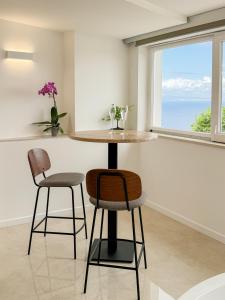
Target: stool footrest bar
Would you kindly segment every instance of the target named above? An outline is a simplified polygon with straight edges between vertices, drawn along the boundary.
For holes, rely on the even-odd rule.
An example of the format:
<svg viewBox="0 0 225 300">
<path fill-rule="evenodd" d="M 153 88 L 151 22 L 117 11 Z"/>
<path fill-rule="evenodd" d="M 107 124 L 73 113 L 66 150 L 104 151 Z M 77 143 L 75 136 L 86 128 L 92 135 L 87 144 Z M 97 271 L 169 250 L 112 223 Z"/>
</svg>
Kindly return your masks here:
<svg viewBox="0 0 225 300">
<path fill-rule="evenodd" d="M 144 249 L 144 248 L 145 247 L 143 243 L 142 245 L 138 259 L 137 264 L 139 268 L 139 265 L 141 260 Z"/>
<path fill-rule="evenodd" d="M 128 239 L 123 239 L 117 238 L 117 241 L 124 241 L 132 243 L 135 241 Z M 136 244 L 141 244 L 142 246 L 143 242 L 136 241 Z M 102 238 L 102 240 L 103 240 L 103 239 Z"/>
<path fill-rule="evenodd" d="M 106 267 L 115 268 L 121 269 L 132 270 L 136 270 L 135 267 L 129 267 L 117 265 L 105 264 L 101 263 L 97 264 L 99 263 L 94 263 L 90 262 L 89 265 L 98 266 Z"/>
<path fill-rule="evenodd" d="M 90 256 L 88 264 L 95 266 L 99 266 L 108 267 L 124 269 L 132 270 L 136 270 L 137 269 L 133 267 L 129 267 L 118 265 L 108 264 L 96 263 L 92 262 L 93 257 L 95 253 L 99 246 L 100 242 L 100 240 L 99 239 L 95 246 L 92 250 Z M 138 258 L 137 264 L 137 268 L 139 267 L 141 259 L 143 254 L 144 248 L 145 247 L 143 243 L 141 242 L 136 242 L 136 244 L 142 245 Z M 124 241 L 133 242 L 132 240 L 124 239 L 118 239 L 116 240 Z"/>
<path fill-rule="evenodd" d="M 98 247 L 100 243 L 100 241 L 99 239 L 95 246 L 90 255 L 89 262 L 91 262 L 94 254 L 95 254 L 95 252 Z"/>
<path fill-rule="evenodd" d="M 73 217 L 68 217 L 64 216 L 66 217 L 60 216 L 48 216 L 47 218 L 62 219 L 73 219 Z M 84 220 L 84 218 L 82 217 L 75 217 L 75 220 Z"/>
<path fill-rule="evenodd" d="M 43 222 L 44 221 L 48 218 L 61 219 L 73 219 L 73 217 L 66 217 L 50 216 L 46 216 L 48 217 L 44 217 L 33 229 L 32 232 L 38 233 L 55 234 L 59 234 L 74 235 L 73 233 L 63 233 L 57 232 L 53 233 L 55 232 L 41 231 L 35 231 Z M 85 224 L 85 222 L 76 232 L 75 234 L 77 234 L 84 228 Z M 75 220 L 84 220 L 84 218 L 78 217 L 76 217 Z"/>
<path fill-rule="evenodd" d="M 61 232 L 57 232 L 45 231 L 47 232 L 43 231 L 36 231 L 34 230 L 31 232 L 36 233 L 41 233 L 52 234 L 67 235 L 74 235 L 74 233 Z"/>
<path fill-rule="evenodd" d="M 76 232 L 75 234 L 77 234 L 84 228 L 85 224 L 85 222 Z"/>
<path fill-rule="evenodd" d="M 32 229 L 34 230 L 41 225 L 44 220 L 46 220 L 46 217 L 45 217 Z"/>
</svg>

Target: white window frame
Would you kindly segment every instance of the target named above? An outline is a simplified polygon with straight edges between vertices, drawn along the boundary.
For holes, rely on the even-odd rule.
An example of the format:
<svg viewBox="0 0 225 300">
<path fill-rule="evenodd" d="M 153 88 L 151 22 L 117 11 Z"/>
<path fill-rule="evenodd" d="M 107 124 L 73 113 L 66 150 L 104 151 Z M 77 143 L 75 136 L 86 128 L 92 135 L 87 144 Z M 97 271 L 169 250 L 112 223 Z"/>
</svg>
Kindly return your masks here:
<svg viewBox="0 0 225 300">
<path fill-rule="evenodd" d="M 150 66 L 149 85 L 149 116 L 148 125 L 151 131 L 153 131 L 165 134 L 172 135 L 210 140 L 218 142 L 225 142 L 225 133 L 222 133 L 219 131 L 221 102 L 222 88 L 221 74 L 222 70 L 222 42 L 225 41 L 225 32 L 221 33 L 215 33 L 209 34 L 202 36 L 193 37 L 184 39 L 178 41 L 163 43 L 159 45 L 152 45 L 148 46 Z M 155 90 L 155 83 L 154 81 L 156 74 L 155 75 L 156 70 L 155 66 L 156 62 L 155 57 L 157 51 L 169 48 L 173 48 L 185 45 L 203 42 L 207 41 L 212 41 L 212 77 L 211 100 L 211 133 L 196 132 L 171 129 L 159 127 L 153 125 L 157 114 L 160 115 L 158 106 L 161 106 L 161 100 L 159 94 L 160 92 Z M 156 112 L 158 108 L 158 112 Z"/>
<path fill-rule="evenodd" d="M 212 141 L 225 143 L 225 133 L 221 132 L 221 118 L 222 96 L 222 75 L 223 53 L 223 42 L 225 42 L 225 32 L 221 32 L 223 33 L 218 33 L 214 35 L 213 44 L 213 61 L 212 84 L 212 113 L 211 120 L 212 118 L 211 125 L 212 129 L 211 133 L 211 137 Z"/>
</svg>

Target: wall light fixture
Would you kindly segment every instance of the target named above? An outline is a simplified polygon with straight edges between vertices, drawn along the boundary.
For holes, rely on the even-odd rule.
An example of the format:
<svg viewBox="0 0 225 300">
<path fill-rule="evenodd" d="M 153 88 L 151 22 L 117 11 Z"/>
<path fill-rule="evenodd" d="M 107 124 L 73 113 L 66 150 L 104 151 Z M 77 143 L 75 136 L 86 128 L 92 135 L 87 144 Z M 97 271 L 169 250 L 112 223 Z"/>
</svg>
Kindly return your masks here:
<svg viewBox="0 0 225 300">
<path fill-rule="evenodd" d="M 5 58 L 10 59 L 28 60 L 32 60 L 33 58 L 33 53 L 28 52 L 12 51 L 7 51 L 9 50 L 5 51 Z"/>
</svg>

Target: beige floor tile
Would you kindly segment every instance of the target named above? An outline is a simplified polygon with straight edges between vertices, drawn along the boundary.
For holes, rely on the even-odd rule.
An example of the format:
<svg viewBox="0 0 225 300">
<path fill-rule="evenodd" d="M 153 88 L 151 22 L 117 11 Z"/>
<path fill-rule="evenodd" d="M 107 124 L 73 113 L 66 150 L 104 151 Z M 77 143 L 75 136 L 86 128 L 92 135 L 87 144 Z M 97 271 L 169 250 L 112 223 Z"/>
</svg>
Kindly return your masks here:
<svg viewBox="0 0 225 300">
<path fill-rule="evenodd" d="M 131 271 L 94 267 L 90 267 L 87 295 L 82 294 L 84 279 L 85 263 L 88 247 L 88 241 L 84 239 L 84 232 L 80 233 L 77 239 L 77 260 L 73 260 L 73 248 L 72 237 L 50 235 L 45 238 L 38 234 L 34 235 L 30 257 L 26 255 L 29 236 L 30 224 L 26 224 L 0 230 L 0 300 L 37 300 L 68 300 L 72 299 L 83 300 L 107 300 L 136 299 L 135 273 Z M 142 300 L 158 300 L 157 295 L 164 292 L 176 299 L 188 289 L 199 282 L 217 274 L 225 272 L 225 245 L 199 233 L 147 207 L 143 207 L 143 214 L 148 262 L 148 270 L 143 269 L 143 262 L 140 267 L 140 280 Z M 118 229 L 120 236 L 126 238 L 131 237 L 131 227 L 130 216 L 128 212 L 119 212 L 119 218 Z M 49 230 L 56 230 L 69 231 L 73 229 L 70 221 L 49 220 Z M 92 211 L 88 211 L 88 228 L 90 232 L 92 218 Z M 96 227 L 99 233 L 99 217 Z M 105 235 L 108 225 L 105 221 Z M 173 299 L 168 296 L 168 300 Z M 138 225 L 138 219 L 135 224 Z"/>
</svg>

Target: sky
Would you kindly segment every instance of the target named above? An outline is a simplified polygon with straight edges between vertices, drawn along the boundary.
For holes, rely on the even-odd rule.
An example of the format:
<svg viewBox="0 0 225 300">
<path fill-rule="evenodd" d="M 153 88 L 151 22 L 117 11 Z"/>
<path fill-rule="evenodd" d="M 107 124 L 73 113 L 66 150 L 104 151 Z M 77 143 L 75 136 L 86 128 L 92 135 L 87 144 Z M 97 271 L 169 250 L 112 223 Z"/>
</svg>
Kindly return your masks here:
<svg viewBox="0 0 225 300">
<path fill-rule="evenodd" d="M 162 110 L 161 127 L 166 128 L 184 130 L 188 131 L 192 130 L 191 126 L 199 115 L 210 108 L 212 84 L 212 41 L 206 41 L 180 46 L 173 48 L 167 48 L 162 51 Z M 222 61 L 223 69 L 223 76 L 222 103 L 225 107 L 225 54 Z M 223 44 L 223 53 L 225 53 L 225 41 Z"/>
<path fill-rule="evenodd" d="M 163 80 L 162 84 L 163 90 L 163 101 L 176 101 L 178 100 L 183 101 L 187 100 L 192 101 L 209 101 L 211 97 L 212 68 L 212 42 L 208 41 L 206 42 L 188 44 L 174 48 L 171 48 L 163 50 L 162 57 Z"/>
</svg>

